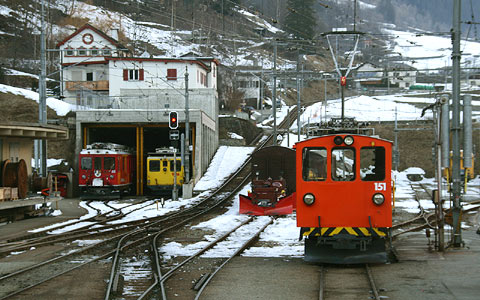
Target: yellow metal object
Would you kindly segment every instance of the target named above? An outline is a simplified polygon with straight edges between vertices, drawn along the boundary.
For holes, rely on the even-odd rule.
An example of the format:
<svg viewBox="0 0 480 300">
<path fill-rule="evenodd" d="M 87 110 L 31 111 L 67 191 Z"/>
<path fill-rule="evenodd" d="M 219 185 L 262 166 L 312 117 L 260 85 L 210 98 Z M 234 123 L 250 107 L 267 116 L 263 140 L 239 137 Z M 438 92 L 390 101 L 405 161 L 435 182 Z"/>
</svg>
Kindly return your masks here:
<svg viewBox="0 0 480 300">
<path fill-rule="evenodd" d="M 174 183 L 174 158 L 170 156 L 158 157 L 153 156 L 149 156 L 147 159 L 147 186 L 154 190 L 156 186 L 164 188 L 173 187 Z M 177 186 L 181 186 L 184 181 L 184 167 L 180 165 L 181 159 L 179 156 L 176 160 L 178 169 L 177 170 Z M 158 168 L 152 166 L 160 166 Z"/>
<path fill-rule="evenodd" d="M 313 227 L 303 233 L 303 236 L 334 236 L 340 234 L 345 233 L 356 236 L 371 236 L 372 234 L 370 228 L 362 227 L 329 227 L 315 228 Z M 374 234 L 381 237 L 386 237 L 386 228 L 371 228 Z"/>
</svg>

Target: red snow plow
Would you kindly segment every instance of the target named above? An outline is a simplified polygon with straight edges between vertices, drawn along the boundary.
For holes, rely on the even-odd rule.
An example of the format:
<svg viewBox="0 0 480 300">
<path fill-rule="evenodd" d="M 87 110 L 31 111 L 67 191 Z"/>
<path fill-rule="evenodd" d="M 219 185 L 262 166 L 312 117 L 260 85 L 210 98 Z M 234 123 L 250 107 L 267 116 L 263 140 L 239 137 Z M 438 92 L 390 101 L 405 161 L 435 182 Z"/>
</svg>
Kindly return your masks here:
<svg viewBox="0 0 480 300">
<path fill-rule="evenodd" d="M 295 151 L 289 148 L 277 146 L 272 146 L 258 150 L 252 154 L 251 162 L 252 166 L 252 191 L 248 191 L 248 196 L 240 195 L 240 214 L 257 215 L 284 215 L 291 214 L 295 208 Z"/>
</svg>

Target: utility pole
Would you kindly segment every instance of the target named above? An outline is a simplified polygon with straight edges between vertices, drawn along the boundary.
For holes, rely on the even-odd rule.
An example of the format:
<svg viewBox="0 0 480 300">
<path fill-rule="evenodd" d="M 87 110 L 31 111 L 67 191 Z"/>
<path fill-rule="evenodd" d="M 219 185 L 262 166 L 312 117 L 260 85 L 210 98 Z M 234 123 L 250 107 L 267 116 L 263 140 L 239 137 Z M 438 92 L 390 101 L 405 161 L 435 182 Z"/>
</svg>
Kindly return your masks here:
<svg viewBox="0 0 480 300">
<path fill-rule="evenodd" d="M 41 26 L 40 49 L 40 56 L 41 70 L 39 80 L 39 122 L 42 126 L 47 123 L 46 105 L 46 53 L 45 36 L 44 5 L 44 0 L 42 0 L 41 7 Z M 46 167 L 47 169 L 46 158 L 46 140 L 37 140 L 36 147 L 36 157 L 38 154 L 38 160 L 35 162 L 40 164 L 36 166 L 39 167 L 39 174 L 43 177 L 47 177 Z"/>
<path fill-rule="evenodd" d="M 298 138 L 297 140 L 299 143 L 300 139 L 300 130 L 301 124 L 300 126 L 301 109 L 301 105 L 300 86 L 299 70 L 300 60 L 300 52 L 298 49 L 297 60 L 297 76 L 296 80 L 297 94 L 297 136 Z"/>
<path fill-rule="evenodd" d="M 273 77 L 273 91 L 272 95 L 273 119 L 273 145 L 277 145 L 277 135 L 276 114 L 276 70 L 277 50 L 277 43 L 275 39 L 274 44 L 274 56 Z"/>
<path fill-rule="evenodd" d="M 185 158 L 185 183 L 189 184 L 190 178 L 190 147 L 189 140 L 190 136 L 189 119 L 189 101 L 188 80 L 188 67 L 186 67 L 185 78 L 185 150 L 186 153 Z"/>
<path fill-rule="evenodd" d="M 463 244 L 461 232 L 461 213 L 462 209 L 461 202 L 461 188 L 460 165 L 460 80 L 460 69 L 461 51 L 460 47 L 461 29 L 460 25 L 461 17 L 461 0 L 454 0 L 453 11 L 453 19 L 452 42 L 453 46 L 452 59 L 453 78 L 452 93 L 453 102 L 452 109 L 452 126 L 451 130 L 452 134 L 452 148 L 453 152 L 452 163 L 452 173 L 453 191 L 452 195 L 453 205 L 452 211 L 453 223 L 453 233 L 452 242 L 454 247 L 459 247 Z"/>
</svg>

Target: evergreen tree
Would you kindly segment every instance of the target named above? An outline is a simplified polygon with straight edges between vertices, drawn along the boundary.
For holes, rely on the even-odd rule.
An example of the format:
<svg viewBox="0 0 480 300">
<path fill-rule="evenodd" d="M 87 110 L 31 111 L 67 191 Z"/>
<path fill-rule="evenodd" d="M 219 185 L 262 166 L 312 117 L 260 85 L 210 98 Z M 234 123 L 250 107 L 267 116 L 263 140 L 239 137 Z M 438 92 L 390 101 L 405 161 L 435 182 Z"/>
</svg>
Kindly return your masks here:
<svg viewBox="0 0 480 300">
<path fill-rule="evenodd" d="M 390 23 L 395 24 L 395 9 L 391 2 L 391 0 L 383 0 L 378 4 L 377 9 L 378 11 L 382 12 L 384 19 L 384 20 L 389 22 Z"/>
<path fill-rule="evenodd" d="M 315 34 L 316 24 L 316 20 L 315 11 L 313 8 L 314 0 L 287 0 L 287 13 L 283 27 L 284 27 L 284 30 L 300 38 L 307 39 L 313 39 Z"/>
<path fill-rule="evenodd" d="M 235 6 L 235 5 L 240 3 L 240 0 L 210 0 L 210 4 L 212 9 L 213 9 L 218 13 L 225 15 L 233 15 L 233 10 Z"/>
</svg>

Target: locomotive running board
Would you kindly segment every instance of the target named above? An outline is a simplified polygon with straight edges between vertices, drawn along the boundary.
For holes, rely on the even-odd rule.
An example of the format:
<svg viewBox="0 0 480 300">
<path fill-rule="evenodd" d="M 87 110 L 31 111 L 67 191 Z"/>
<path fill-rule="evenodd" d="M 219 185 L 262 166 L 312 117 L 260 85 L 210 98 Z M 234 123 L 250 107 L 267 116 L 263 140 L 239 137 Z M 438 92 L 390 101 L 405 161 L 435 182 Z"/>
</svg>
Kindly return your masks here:
<svg viewBox="0 0 480 300">
<path fill-rule="evenodd" d="M 292 194 L 279 200 L 273 207 L 263 207 L 253 204 L 251 198 L 247 196 L 240 195 L 239 207 L 240 205 L 239 213 L 242 214 L 261 216 L 270 215 L 287 215 L 293 213 L 296 196 L 295 197 L 296 193 L 292 193 Z"/>
<path fill-rule="evenodd" d="M 344 264 L 380 263 L 384 263 L 388 262 L 388 256 L 385 247 L 385 239 L 374 239 L 363 252 L 358 249 L 335 249 L 330 245 L 318 244 L 316 238 L 307 238 L 305 241 L 305 253 L 304 260 L 308 262 L 317 263 Z"/>
</svg>

